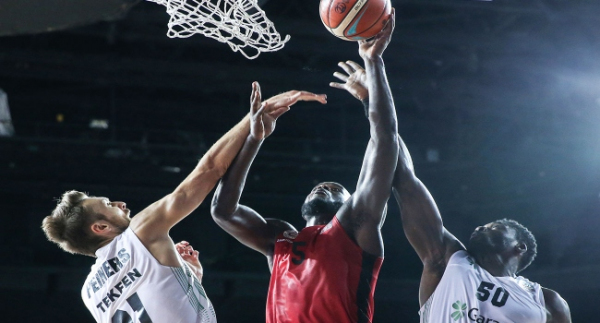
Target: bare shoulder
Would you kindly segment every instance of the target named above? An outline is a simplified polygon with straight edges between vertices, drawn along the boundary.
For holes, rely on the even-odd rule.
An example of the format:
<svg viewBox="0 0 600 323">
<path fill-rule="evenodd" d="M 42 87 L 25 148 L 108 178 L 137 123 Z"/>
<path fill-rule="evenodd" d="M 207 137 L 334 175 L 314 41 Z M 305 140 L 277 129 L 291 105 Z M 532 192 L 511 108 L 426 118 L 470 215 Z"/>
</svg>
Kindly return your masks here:
<svg viewBox="0 0 600 323">
<path fill-rule="evenodd" d="M 294 226 L 287 222 L 279 219 L 271 218 L 266 218 L 267 223 L 268 227 L 270 240 L 265 253 L 270 271 L 272 271 L 273 265 L 273 257 L 275 245 L 276 240 L 279 235 L 283 233 L 287 238 L 295 238 L 298 234 L 298 230 Z"/>
<path fill-rule="evenodd" d="M 546 288 L 542 287 L 542 291 L 544 296 L 545 304 L 546 308 L 549 313 L 548 323 L 572 323 L 570 311 L 568 304 L 556 291 Z"/>
<path fill-rule="evenodd" d="M 280 219 L 270 218 L 266 218 L 267 223 L 269 227 L 269 228 L 274 235 L 274 237 L 275 237 L 281 233 L 287 231 L 293 231 L 298 232 L 298 231 L 293 225 L 286 221 Z"/>
</svg>

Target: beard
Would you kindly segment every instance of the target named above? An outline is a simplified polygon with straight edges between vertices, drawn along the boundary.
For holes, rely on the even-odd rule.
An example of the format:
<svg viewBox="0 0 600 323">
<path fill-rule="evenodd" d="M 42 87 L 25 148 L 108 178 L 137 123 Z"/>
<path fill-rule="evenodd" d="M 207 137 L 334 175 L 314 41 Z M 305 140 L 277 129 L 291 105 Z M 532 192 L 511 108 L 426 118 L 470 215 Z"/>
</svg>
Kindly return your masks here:
<svg viewBox="0 0 600 323">
<path fill-rule="evenodd" d="M 467 244 L 467 251 L 476 258 L 485 256 L 485 255 L 501 253 L 506 247 L 504 241 L 496 241 L 492 238 L 482 233 L 480 233 L 470 238 Z"/>
<path fill-rule="evenodd" d="M 122 218 L 114 219 L 111 221 L 110 222 L 114 227 L 116 232 L 119 234 L 123 233 L 129 226 L 131 221 L 132 220 L 128 217 L 124 217 Z"/>
<path fill-rule="evenodd" d="M 317 198 L 304 203 L 301 208 L 301 213 L 303 217 L 307 217 L 321 215 L 329 215 L 334 216 L 344 203 L 345 202 L 332 202 Z"/>
</svg>

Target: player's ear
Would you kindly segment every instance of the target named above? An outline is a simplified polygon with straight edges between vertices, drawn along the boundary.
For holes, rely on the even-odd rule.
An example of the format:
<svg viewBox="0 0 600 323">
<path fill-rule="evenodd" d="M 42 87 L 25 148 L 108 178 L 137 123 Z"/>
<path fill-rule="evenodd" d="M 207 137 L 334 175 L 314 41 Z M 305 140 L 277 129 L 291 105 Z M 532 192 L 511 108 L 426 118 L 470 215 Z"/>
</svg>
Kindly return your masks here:
<svg viewBox="0 0 600 323">
<path fill-rule="evenodd" d="M 526 253 L 528 249 L 527 245 L 523 242 L 519 242 L 515 247 L 516 251 L 521 255 Z"/>
<path fill-rule="evenodd" d="M 105 234 L 111 230 L 110 226 L 105 222 L 101 221 L 97 222 L 95 222 L 91 224 L 90 228 L 92 232 L 96 234 L 101 235 Z"/>
</svg>

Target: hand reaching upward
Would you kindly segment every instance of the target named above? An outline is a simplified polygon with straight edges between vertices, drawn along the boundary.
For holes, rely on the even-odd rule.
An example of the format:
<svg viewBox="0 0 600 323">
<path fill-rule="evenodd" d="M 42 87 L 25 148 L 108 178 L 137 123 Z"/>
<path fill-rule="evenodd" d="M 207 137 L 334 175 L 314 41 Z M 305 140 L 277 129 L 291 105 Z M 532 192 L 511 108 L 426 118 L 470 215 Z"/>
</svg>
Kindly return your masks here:
<svg viewBox="0 0 600 323">
<path fill-rule="evenodd" d="M 262 97 L 259 83 L 254 81 L 251 99 L 251 127 L 250 131 L 252 136 L 259 140 L 267 138 L 275 129 L 277 119 L 286 112 L 290 110 L 290 107 L 299 101 L 317 101 L 323 104 L 327 103 L 325 94 L 315 94 L 310 92 L 293 90 L 279 94 L 261 102 Z"/>
<path fill-rule="evenodd" d="M 339 62 L 338 65 L 345 71 L 347 75 L 339 72 L 336 72 L 332 75 L 345 83 L 330 82 L 329 86 L 339 89 L 345 90 L 347 91 L 356 98 L 361 101 L 368 99 L 368 93 L 367 76 L 364 69 L 357 63 L 349 60 L 345 62 Z"/>
<path fill-rule="evenodd" d="M 392 8 L 392 11 L 385 26 L 382 31 L 372 38 L 367 40 L 359 40 L 359 55 L 364 59 L 373 59 L 381 56 L 387 47 L 391 39 L 392 34 L 395 26 L 395 9 Z"/>
</svg>

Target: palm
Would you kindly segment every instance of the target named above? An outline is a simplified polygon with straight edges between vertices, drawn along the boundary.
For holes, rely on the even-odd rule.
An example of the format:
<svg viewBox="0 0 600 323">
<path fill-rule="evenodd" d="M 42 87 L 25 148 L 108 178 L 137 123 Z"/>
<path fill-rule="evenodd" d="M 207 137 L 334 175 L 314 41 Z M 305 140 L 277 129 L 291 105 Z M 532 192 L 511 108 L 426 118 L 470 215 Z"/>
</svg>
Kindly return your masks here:
<svg viewBox="0 0 600 323">
<path fill-rule="evenodd" d="M 368 98 L 368 94 L 367 77 L 364 69 L 358 64 L 352 61 L 351 61 L 337 63 L 346 73 L 335 72 L 334 76 L 345 83 L 330 82 L 330 86 L 335 87 L 333 88 L 343 89 L 347 91 L 356 98 L 362 101 Z"/>
<path fill-rule="evenodd" d="M 275 128 L 277 119 L 286 112 L 290 110 L 290 107 L 299 101 L 318 101 L 325 105 L 326 101 L 326 96 L 303 91 L 298 91 L 294 90 L 282 93 L 266 100 L 261 103 L 261 96 L 260 87 L 256 81 L 253 85 L 253 92 L 251 98 L 251 135 L 258 140 L 264 139 L 271 135 Z"/>
<path fill-rule="evenodd" d="M 368 97 L 368 89 L 366 83 L 367 79 L 364 70 L 361 69 L 356 71 L 349 76 L 347 81 L 345 87 L 351 95 L 352 94 L 356 99 L 363 100 Z"/>
<path fill-rule="evenodd" d="M 263 118 L 264 136 L 265 138 L 271 135 L 275 129 L 276 125 L 276 122 L 278 118 L 271 113 L 272 114 L 266 113 L 268 114 L 264 114 L 262 120 Z"/>
</svg>

